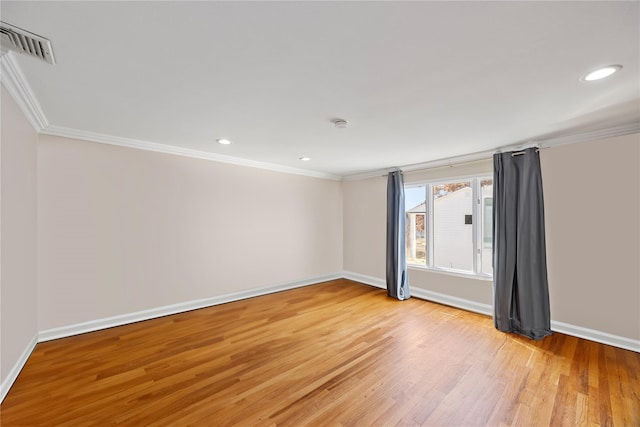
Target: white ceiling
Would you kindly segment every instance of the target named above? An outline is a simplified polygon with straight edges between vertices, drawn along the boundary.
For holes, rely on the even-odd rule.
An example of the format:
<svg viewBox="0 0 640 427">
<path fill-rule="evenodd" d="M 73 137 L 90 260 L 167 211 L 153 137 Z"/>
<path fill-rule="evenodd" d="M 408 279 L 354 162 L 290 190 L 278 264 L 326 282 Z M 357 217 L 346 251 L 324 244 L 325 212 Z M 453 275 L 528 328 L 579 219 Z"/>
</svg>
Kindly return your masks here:
<svg viewBox="0 0 640 427">
<path fill-rule="evenodd" d="M 1 1 L 1 20 L 51 39 L 57 64 L 53 66 L 26 56 L 15 57 L 51 127 L 102 134 L 107 138 L 124 138 L 343 176 L 392 167 L 432 161 L 538 140 L 549 139 L 640 122 L 640 2 L 146 2 L 15 2 Z M 623 64 L 622 72 L 602 81 L 585 84 L 578 79 L 596 67 Z M 347 129 L 335 129 L 330 120 L 340 118 L 350 121 Z M 220 146 L 214 140 L 224 137 L 234 141 L 230 146 Z M 303 155 L 312 157 L 311 162 L 300 162 Z"/>
</svg>

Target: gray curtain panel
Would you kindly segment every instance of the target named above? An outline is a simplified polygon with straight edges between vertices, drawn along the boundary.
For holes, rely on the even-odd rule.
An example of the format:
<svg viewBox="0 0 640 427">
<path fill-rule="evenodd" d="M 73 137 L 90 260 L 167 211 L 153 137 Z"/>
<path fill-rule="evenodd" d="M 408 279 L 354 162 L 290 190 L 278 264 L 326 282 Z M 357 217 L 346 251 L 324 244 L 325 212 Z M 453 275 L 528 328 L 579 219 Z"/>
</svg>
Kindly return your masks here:
<svg viewBox="0 0 640 427">
<path fill-rule="evenodd" d="M 403 177 L 401 171 L 389 172 L 387 186 L 387 229 L 386 252 L 386 285 L 389 296 L 402 300 L 408 299 L 410 294 L 406 264 L 405 245 L 405 202 Z"/>
<path fill-rule="evenodd" d="M 550 311 L 546 259 L 543 191 L 539 155 L 536 149 L 531 148 L 517 154 L 511 152 L 494 154 L 493 208 L 494 294 L 494 322 L 497 330 L 520 334 L 535 340 L 539 340 L 551 334 L 550 325 Z"/>
</svg>

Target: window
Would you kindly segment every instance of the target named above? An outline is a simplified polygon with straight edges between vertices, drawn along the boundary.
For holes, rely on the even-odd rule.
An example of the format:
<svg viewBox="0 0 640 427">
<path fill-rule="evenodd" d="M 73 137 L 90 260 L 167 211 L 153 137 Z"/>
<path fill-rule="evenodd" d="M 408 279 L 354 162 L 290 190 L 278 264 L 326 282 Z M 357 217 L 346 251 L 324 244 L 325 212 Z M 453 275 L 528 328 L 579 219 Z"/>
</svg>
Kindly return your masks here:
<svg viewBox="0 0 640 427">
<path fill-rule="evenodd" d="M 485 276 L 492 276 L 492 201 L 492 177 L 474 177 L 465 179 L 407 185 L 405 190 L 406 224 L 406 250 L 407 264 L 421 266 L 433 269 Z"/>
</svg>

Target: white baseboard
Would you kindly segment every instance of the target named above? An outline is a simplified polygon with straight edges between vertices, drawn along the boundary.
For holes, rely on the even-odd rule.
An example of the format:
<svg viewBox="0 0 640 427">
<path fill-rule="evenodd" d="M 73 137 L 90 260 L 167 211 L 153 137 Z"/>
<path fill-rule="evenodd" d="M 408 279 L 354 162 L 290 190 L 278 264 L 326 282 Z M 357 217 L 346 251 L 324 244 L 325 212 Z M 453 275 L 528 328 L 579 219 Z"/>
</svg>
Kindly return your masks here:
<svg viewBox="0 0 640 427">
<path fill-rule="evenodd" d="M 414 287 L 410 287 L 411 296 L 417 298 L 442 304 L 462 309 L 469 311 L 487 315 L 492 315 L 492 309 L 491 305 L 479 303 L 474 301 Z M 380 288 L 386 289 L 386 281 L 373 277 L 351 272 L 344 272 L 344 277 L 348 279 L 356 281 Z"/>
<path fill-rule="evenodd" d="M 261 288 L 247 290 L 204 299 L 189 301 L 137 312 L 121 315 L 40 331 L 29 343 L 14 365 L 6 379 L 0 385 L 0 403 L 2 402 L 33 351 L 37 343 L 71 336 L 178 313 L 278 292 L 311 285 L 326 281 L 344 278 L 386 290 L 385 280 L 348 271 L 343 272 L 314 277 L 303 280 L 287 282 Z M 553 331 L 629 350 L 640 353 L 640 341 L 603 332 L 552 320 L 551 325 Z M 486 315 L 492 315 L 492 309 L 490 305 L 414 287 L 411 291 L 412 296 L 419 298 Z"/>
<path fill-rule="evenodd" d="M 636 340 L 570 324 L 551 320 L 551 327 L 552 331 L 565 334 L 584 339 L 629 350 L 640 353 L 640 340 Z M 439 303 L 458 308 L 474 312 L 491 316 L 493 315 L 493 307 L 490 305 L 418 288 L 412 286 L 410 290 L 413 297 Z M 356 273 L 346 271 L 342 273 L 345 278 L 380 288 L 386 289 L 386 281 L 382 279 Z"/>
<path fill-rule="evenodd" d="M 385 280 L 361 274 L 348 271 L 343 271 L 342 276 L 343 278 L 372 286 L 383 289 L 386 289 L 386 282 Z"/>
<path fill-rule="evenodd" d="M 315 284 L 331 280 L 339 279 L 344 276 L 340 272 L 331 274 L 313 277 L 302 280 L 286 282 L 266 287 L 247 290 L 204 299 L 194 300 L 117 316 L 89 321 L 41 331 L 34 337 L 25 349 L 6 378 L 0 385 L 0 403 L 2 402 L 33 351 L 37 343 L 58 339 L 137 322 L 221 304 L 273 293 Z"/>
<path fill-rule="evenodd" d="M 26 347 L 10 371 L 8 375 L 5 380 L 0 383 L 0 403 L 3 401 L 21 371 L 28 360 L 34 349 L 38 341 L 36 334 L 31 340 Z"/>
<path fill-rule="evenodd" d="M 412 296 L 422 299 L 458 308 L 477 313 L 492 316 L 493 310 L 491 305 L 480 303 L 466 299 L 448 295 L 413 287 L 410 291 Z"/>
<path fill-rule="evenodd" d="M 84 322 L 40 331 L 37 342 L 43 342 L 95 331 L 151 319 L 212 306 L 245 299 L 292 289 L 315 284 L 326 281 L 342 278 L 341 272 L 327 275 L 313 277 L 303 280 L 286 282 L 266 287 L 253 289 L 202 299 L 189 301 L 121 315 Z"/>
<path fill-rule="evenodd" d="M 551 328 L 553 331 L 605 344 L 629 350 L 640 353 L 640 340 L 636 340 L 599 331 L 552 320 L 551 323 Z"/>
</svg>

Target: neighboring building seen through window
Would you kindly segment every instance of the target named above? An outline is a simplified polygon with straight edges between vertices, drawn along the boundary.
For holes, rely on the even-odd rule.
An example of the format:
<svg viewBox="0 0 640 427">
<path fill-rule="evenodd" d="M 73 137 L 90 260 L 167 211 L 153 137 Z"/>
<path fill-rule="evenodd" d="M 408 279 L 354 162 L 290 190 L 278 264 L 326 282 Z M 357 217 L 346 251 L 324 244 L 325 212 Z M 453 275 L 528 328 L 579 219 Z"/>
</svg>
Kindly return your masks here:
<svg viewBox="0 0 640 427">
<path fill-rule="evenodd" d="M 416 265 L 436 269 L 481 275 L 492 275 L 492 179 L 488 177 L 478 177 L 470 179 L 446 181 L 405 186 L 406 225 L 406 257 L 408 265 Z"/>
</svg>

